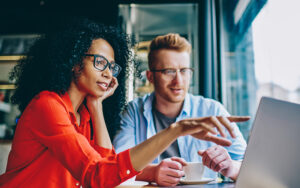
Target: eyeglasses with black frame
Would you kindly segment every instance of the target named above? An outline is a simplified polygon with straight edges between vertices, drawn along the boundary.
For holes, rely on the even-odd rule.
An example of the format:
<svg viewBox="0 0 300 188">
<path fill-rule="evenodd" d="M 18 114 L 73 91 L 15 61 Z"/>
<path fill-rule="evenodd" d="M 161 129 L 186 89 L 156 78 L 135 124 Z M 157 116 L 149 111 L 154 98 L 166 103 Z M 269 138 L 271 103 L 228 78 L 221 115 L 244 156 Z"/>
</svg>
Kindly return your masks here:
<svg viewBox="0 0 300 188">
<path fill-rule="evenodd" d="M 152 72 L 159 72 L 171 79 L 174 79 L 176 76 L 177 71 L 179 71 L 182 76 L 186 77 L 191 76 L 194 70 L 193 68 L 188 68 L 174 69 L 168 68 L 166 69 L 160 69 L 154 70 L 156 69 L 149 70 Z"/>
<path fill-rule="evenodd" d="M 96 54 L 85 54 L 85 56 L 93 56 L 94 58 L 93 66 L 94 64 L 94 66 L 97 70 L 104 71 L 108 66 L 110 70 L 111 71 L 113 76 L 116 77 L 117 77 L 119 73 L 120 73 L 122 69 L 121 66 L 120 66 L 114 62 L 109 62 L 104 56 Z"/>
</svg>

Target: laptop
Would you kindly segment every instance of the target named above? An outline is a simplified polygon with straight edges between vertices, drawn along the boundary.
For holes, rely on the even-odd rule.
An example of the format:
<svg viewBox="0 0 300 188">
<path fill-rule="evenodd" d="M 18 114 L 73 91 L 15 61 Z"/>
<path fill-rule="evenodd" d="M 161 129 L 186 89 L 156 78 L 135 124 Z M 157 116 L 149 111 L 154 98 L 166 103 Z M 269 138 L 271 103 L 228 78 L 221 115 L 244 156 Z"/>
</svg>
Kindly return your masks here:
<svg viewBox="0 0 300 188">
<path fill-rule="evenodd" d="M 236 183 L 236 187 L 241 188 L 293 188 L 300 187 L 300 104 L 296 104 L 267 97 L 263 97 L 260 102 L 250 135 L 248 144 L 243 162 Z"/>
</svg>

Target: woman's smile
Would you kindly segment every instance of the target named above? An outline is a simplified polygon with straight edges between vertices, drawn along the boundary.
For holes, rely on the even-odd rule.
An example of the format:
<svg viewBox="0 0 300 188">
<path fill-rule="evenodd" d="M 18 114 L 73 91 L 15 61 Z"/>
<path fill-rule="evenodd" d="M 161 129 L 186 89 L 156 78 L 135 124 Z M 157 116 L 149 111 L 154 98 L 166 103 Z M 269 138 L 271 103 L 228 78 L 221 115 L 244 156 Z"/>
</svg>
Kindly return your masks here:
<svg viewBox="0 0 300 188">
<path fill-rule="evenodd" d="M 106 91 L 109 85 L 108 83 L 102 82 L 97 82 L 97 84 L 102 90 Z"/>
</svg>

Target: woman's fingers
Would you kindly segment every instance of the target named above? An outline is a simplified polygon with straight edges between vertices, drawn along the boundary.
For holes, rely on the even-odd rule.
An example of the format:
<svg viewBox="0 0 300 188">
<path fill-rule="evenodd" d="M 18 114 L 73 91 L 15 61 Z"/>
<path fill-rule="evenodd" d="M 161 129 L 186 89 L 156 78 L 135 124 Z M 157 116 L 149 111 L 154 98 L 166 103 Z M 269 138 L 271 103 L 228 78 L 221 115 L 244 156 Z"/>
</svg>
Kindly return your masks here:
<svg viewBox="0 0 300 188">
<path fill-rule="evenodd" d="M 217 134 L 217 133 L 214 128 L 217 128 L 218 131 L 222 137 L 226 137 L 226 134 L 223 127 L 225 126 L 226 129 L 228 129 L 229 133 L 232 129 L 230 125 L 231 124 L 225 125 L 223 125 L 223 121 L 221 122 L 220 123 L 219 119 L 214 116 L 209 116 L 211 117 L 205 117 L 205 119 L 201 118 L 197 119 L 193 119 L 194 122 L 197 122 L 192 124 L 197 125 L 201 124 L 201 125 L 204 129 L 204 130 L 209 132 L 213 134 Z M 191 123 L 191 122 L 192 121 L 188 122 Z M 233 134 L 232 132 L 231 134 Z"/>
<path fill-rule="evenodd" d="M 247 121 L 252 117 L 248 116 L 230 116 L 226 118 L 231 122 L 242 122 Z"/>
<path fill-rule="evenodd" d="M 210 141 L 216 143 L 218 145 L 225 146 L 229 146 L 233 143 L 231 141 L 225 138 L 212 135 L 208 134 L 203 138 L 203 139 L 207 141 Z"/>
<path fill-rule="evenodd" d="M 187 134 L 197 134 L 198 132 L 205 131 L 211 133 L 210 135 L 212 135 L 217 134 L 217 130 L 219 132 L 222 137 L 226 137 L 226 135 L 224 127 L 228 130 L 229 134 L 234 138 L 236 138 L 233 127 L 232 128 L 231 122 L 241 122 L 249 120 L 251 118 L 248 116 L 231 116 L 227 117 L 223 116 L 214 117 L 216 116 L 211 116 L 209 117 L 192 118 L 188 119 L 182 120 L 178 123 L 183 125 L 184 129 L 183 133 L 186 135 Z M 215 140 L 214 142 L 219 142 L 222 144 L 220 145 L 229 144 L 228 140 L 227 139 L 224 144 L 224 141 L 224 140 L 215 139 L 215 137 L 211 138 Z M 200 134 L 200 138 L 202 134 Z"/>
<path fill-rule="evenodd" d="M 211 116 L 209 120 L 211 121 L 218 130 L 219 131 L 221 136 L 224 137 L 226 137 L 226 135 L 224 131 L 223 126 L 220 122 L 215 116 Z M 225 127 L 228 129 L 226 126 Z"/>
<path fill-rule="evenodd" d="M 232 116 L 228 117 L 222 116 L 214 117 L 216 116 L 210 116 L 209 118 L 208 116 L 209 127 L 216 127 L 222 137 L 226 137 L 226 134 L 223 128 L 224 127 L 225 127 L 233 138 L 236 138 L 233 127 L 232 128 L 231 122 L 242 122 L 247 121 L 251 118 L 248 116 Z M 202 117 L 199 121 L 203 121 Z"/>
<path fill-rule="evenodd" d="M 106 93 L 103 97 L 103 99 L 105 99 L 112 95 L 113 95 L 114 92 L 118 86 L 118 82 L 117 78 L 113 77 L 106 91 Z"/>
<path fill-rule="evenodd" d="M 118 82 L 117 78 L 113 77 L 109 86 L 109 87 L 114 89 L 117 88 L 118 84 Z"/>
<path fill-rule="evenodd" d="M 217 117 L 218 119 L 222 124 L 228 131 L 233 138 L 236 138 L 236 136 L 234 132 L 234 130 L 230 123 L 230 122 L 227 118 L 222 116 L 219 116 Z"/>
<path fill-rule="evenodd" d="M 194 131 L 188 134 L 192 134 L 201 131 L 199 130 L 203 130 L 209 132 L 213 134 L 217 134 L 217 133 L 212 126 L 206 123 L 202 120 L 203 121 L 197 121 L 197 119 L 184 119 L 186 120 L 181 120 L 180 123 L 181 124 L 187 127 L 186 128 L 186 129 L 190 129 L 191 132 L 191 130 Z"/>
<path fill-rule="evenodd" d="M 205 128 L 203 129 L 213 134 L 217 134 L 217 133 L 214 128 L 215 127 L 212 127 L 208 124 L 207 123 L 203 123 L 202 127 Z"/>
</svg>

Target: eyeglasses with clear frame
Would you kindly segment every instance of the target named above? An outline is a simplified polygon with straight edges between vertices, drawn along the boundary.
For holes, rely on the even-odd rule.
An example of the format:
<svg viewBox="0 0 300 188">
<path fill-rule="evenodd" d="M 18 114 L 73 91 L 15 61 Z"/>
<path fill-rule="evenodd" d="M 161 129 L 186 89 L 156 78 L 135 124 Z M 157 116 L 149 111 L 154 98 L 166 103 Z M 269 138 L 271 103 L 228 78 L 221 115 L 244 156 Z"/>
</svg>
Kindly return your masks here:
<svg viewBox="0 0 300 188">
<path fill-rule="evenodd" d="M 94 68 L 98 69 L 96 70 L 104 71 L 108 66 L 110 70 L 111 71 L 113 76 L 116 77 L 117 77 L 119 73 L 120 73 L 122 69 L 121 66 L 120 66 L 114 62 L 109 62 L 104 56 L 96 54 L 86 54 L 83 56 L 93 56 L 94 58 L 94 63 L 93 61 Z"/>
<path fill-rule="evenodd" d="M 188 68 L 174 69 L 169 68 L 165 69 L 160 69 L 154 70 L 156 69 L 149 70 L 152 72 L 159 72 L 163 74 L 161 75 L 163 75 L 170 80 L 172 80 L 176 77 L 176 73 L 178 72 L 185 78 L 189 78 L 191 77 L 194 70 L 193 68 Z"/>
</svg>

